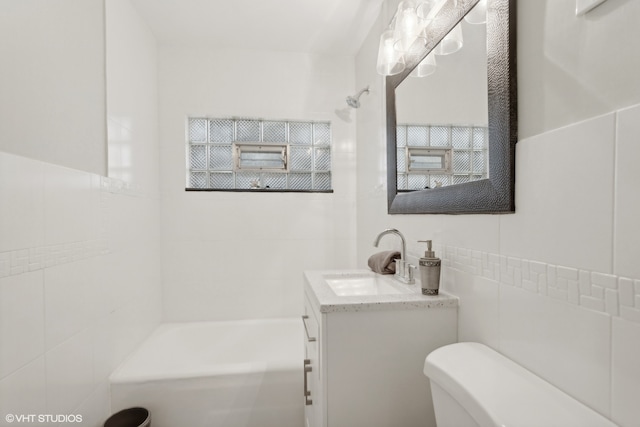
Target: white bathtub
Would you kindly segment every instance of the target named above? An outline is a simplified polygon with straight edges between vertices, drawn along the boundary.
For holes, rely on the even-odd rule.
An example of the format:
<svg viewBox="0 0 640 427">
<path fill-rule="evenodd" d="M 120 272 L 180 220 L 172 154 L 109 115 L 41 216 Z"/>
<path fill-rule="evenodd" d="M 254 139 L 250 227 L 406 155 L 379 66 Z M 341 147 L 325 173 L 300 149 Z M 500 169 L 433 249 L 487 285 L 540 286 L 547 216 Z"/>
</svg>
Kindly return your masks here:
<svg viewBox="0 0 640 427">
<path fill-rule="evenodd" d="M 300 318 L 241 321 L 163 324 L 110 376 L 113 412 L 132 406 L 143 406 L 151 412 L 152 427 L 299 427 L 303 425 L 303 333 Z"/>
</svg>

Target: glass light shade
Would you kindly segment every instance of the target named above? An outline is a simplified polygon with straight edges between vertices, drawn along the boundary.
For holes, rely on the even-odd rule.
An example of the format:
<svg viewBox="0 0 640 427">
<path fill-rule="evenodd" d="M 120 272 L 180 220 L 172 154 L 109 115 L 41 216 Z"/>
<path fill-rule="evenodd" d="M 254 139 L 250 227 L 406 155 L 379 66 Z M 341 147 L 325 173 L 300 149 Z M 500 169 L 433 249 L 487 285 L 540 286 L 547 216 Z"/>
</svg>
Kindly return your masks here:
<svg viewBox="0 0 640 427">
<path fill-rule="evenodd" d="M 435 56 L 436 55 L 432 52 L 418 64 L 410 74 L 411 77 L 425 77 L 435 72 L 437 67 Z"/>
<path fill-rule="evenodd" d="M 436 55 L 448 55 L 456 52 L 462 48 L 463 44 L 462 25 L 458 24 L 447 34 L 435 48 L 434 51 Z"/>
<path fill-rule="evenodd" d="M 454 0 L 418 0 L 416 10 L 418 17 L 422 19 L 427 20 L 427 22 L 431 22 L 435 17 L 444 5 L 449 1 L 456 1 Z"/>
<path fill-rule="evenodd" d="M 397 74 L 405 70 L 405 63 L 403 55 L 394 48 L 394 30 L 387 30 L 381 35 L 380 40 L 377 62 L 377 73 L 385 76 Z"/>
<path fill-rule="evenodd" d="M 424 20 L 418 17 L 416 9 L 417 5 L 416 0 L 403 0 L 398 6 L 395 18 L 394 37 L 395 41 L 394 48 L 403 53 L 417 53 L 426 45 L 425 26 Z"/>
<path fill-rule="evenodd" d="M 468 23 L 473 24 L 482 24 L 486 23 L 487 0 L 480 0 L 476 5 L 464 18 Z"/>
</svg>

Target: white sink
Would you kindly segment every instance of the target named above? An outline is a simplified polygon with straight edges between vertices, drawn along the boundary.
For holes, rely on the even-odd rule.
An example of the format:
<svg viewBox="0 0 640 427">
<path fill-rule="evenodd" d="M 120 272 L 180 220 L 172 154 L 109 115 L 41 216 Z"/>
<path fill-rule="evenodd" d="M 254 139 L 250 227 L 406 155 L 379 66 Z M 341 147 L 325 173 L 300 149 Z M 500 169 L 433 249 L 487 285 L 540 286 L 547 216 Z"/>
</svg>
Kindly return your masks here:
<svg viewBox="0 0 640 427">
<path fill-rule="evenodd" d="M 345 274 L 325 275 L 324 280 L 332 291 L 338 296 L 384 295 L 397 294 L 404 294 L 411 293 L 411 290 L 399 284 L 394 283 L 390 277 L 383 276 L 375 274 L 357 273 L 359 274 Z"/>
</svg>

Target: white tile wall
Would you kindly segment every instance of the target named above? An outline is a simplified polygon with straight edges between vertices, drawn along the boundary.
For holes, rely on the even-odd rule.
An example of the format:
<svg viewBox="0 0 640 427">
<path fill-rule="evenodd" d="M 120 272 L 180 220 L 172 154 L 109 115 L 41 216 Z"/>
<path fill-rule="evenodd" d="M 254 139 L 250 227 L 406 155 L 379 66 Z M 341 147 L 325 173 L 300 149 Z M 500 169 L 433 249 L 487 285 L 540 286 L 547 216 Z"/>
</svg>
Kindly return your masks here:
<svg viewBox="0 0 640 427">
<path fill-rule="evenodd" d="M 516 204 L 517 214 L 500 216 L 500 246 L 503 253 L 518 257 L 607 272 L 612 272 L 612 257 L 610 249 L 612 239 L 615 130 L 615 114 L 609 114 L 582 123 L 553 131 L 518 142 L 516 152 Z"/>
<path fill-rule="evenodd" d="M 640 345 L 640 323 L 632 322 L 617 318 L 613 320 L 612 337 L 612 419 L 622 426 L 635 426 L 640 418 L 640 408 L 636 397 L 640 395 Z"/>
<path fill-rule="evenodd" d="M 109 150 L 113 149 L 111 178 L 0 152 L 0 426 L 8 425 L 5 414 L 77 414 L 83 417 L 82 426 L 101 427 L 111 411 L 108 376 L 161 320 L 160 214 L 158 172 L 157 104 L 155 42 L 128 0 L 106 1 L 108 33 L 107 48 L 108 73 L 107 100 L 109 114 L 119 119 L 119 128 L 109 127 Z M 105 165 L 104 126 L 86 130 L 82 125 L 91 123 L 92 114 L 97 110 L 104 125 L 104 62 L 94 74 L 87 71 L 91 59 L 81 69 L 87 82 L 102 91 L 96 103 L 88 93 L 75 88 L 80 83 L 72 72 L 74 87 L 56 98 L 59 105 L 47 108 L 47 113 L 55 112 L 56 125 L 30 118 L 30 125 L 16 142 L 45 147 L 43 157 L 58 159 L 61 152 L 69 163 L 85 165 L 87 170 L 100 170 Z M 55 4 L 55 15 L 38 13 L 54 21 L 82 16 L 86 8 L 101 19 L 96 29 L 102 34 L 105 3 L 101 1 L 75 2 L 62 1 Z M 63 128 L 82 132 L 84 149 L 71 152 L 75 139 L 62 143 L 69 134 Z M 75 107 L 61 105 L 70 99 L 87 113 L 78 115 Z M 104 40 L 100 39 L 96 54 L 104 60 Z M 36 2 L 25 2 L 19 7 L 36 7 Z M 47 138 L 35 138 L 43 128 Z M 93 77 L 99 77 L 103 84 L 93 84 Z M 94 146 L 100 146 L 100 156 L 92 151 Z M 69 59 L 62 54 L 57 60 L 64 62 Z M 38 8 L 48 8 L 43 2 L 37 2 Z M 65 7 L 72 3 L 74 14 Z"/>
<path fill-rule="evenodd" d="M 144 21 L 142 21 L 130 0 L 109 0 L 105 5 L 107 32 L 106 36 L 107 110 L 108 154 L 108 176 L 122 180 L 132 188 L 155 193 L 158 188 L 159 165 L 157 111 L 158 92 L 157 85 L 156 40 Z"/>
<path fill-rule="evenodd" d="M 45 228 L 45 245 L 49 246 L 57 244 L 97 239 L 101 231 L 97 211 L 100 193 L 96 191 L 99 187 L 99 181 L 92 181 L 92 175 L 76 170 L 63 168 L 47 164 L 44 168 L 44 206 Z"/>
<path fill-rule="evenodd" d="M 161 146 L 164 316 L 167 321 L 211 320 L 293 316 L 299 314 L 302 306 L 302 272 L 306 269 L 353 267 L 355 250 L 355 128 L 352 117 L 345 118 L 337 113 L 346 108 L 345 97 L 354 91 L 352 58 L 274 52 L 161 47 L 159 53 L 160 122 Z M 185 192 L 185 118 L 192 115 L 252 117 L 266 119 L 317 120 L 330 121 L 332 130 L 332 194 L 264 194 L 201 192 Z M 225 57 L 226 67 L 219 67 L 219 57 Z"/>
<path fill-rule="evenodd" d="M 42 272 L 31 272 L 20 275 L 0 279 L 0 326 L 2 347 L 0 345 L 0 378 L 6 376 L 39 357 L 45 350 L 44 292 Z"/>
<path fill-rule="evenodd" d="M 109 387 L 107 383 L 103 382 L 90 394 L 88 396 L 77 410 L 77 413 L 82 415 L 82 425 L 93 426 L 103 426 L 104 422 L 104 414 L 112 412 L 109 403 L 110 402 Z"/>
<path fill-rule="evenodd" d="M 449 274 L 443 275 L 442 287 L 450 293 L 460 297 L 458 312 L 459 325 L 458 332 L 458 341 L 465 341 L 482 342 L 496 349 L 500 348 L 500 322 L 499 309 L 500 287 L 497 281 L 474 276 L 467 272 L 452 268 L 448 270 Z"/>
<path fill-rule="evenodd" d="M 461 298 L 459 314 L 459 334 L 462 340 L 480 341 L 492 346 L 589 406 L 625 426 L 632 426 L 635 408 L 630 394 L 619 392 L 638 387 L 638 379 L 633 370 L 621 371 L 623 365 L 640 350 L 640 341 L 619 338 L 634 331 L 640 322 L 639 297 L 640 277 L 625 259 L 633 259 L 631 247 L 637 228 L 627 217 L 626 211 L 635 209 L 635 188 L 631 183 L 640 178 L 630 167 L 613 169 L 612 163 L 614 148 L 628 143 L 626 138 L 632 138 L 629 128 L 640 119 L 640 109 L 633 108 L 583 122 L 520 142 L 517 148 L 524 147 L 518 157 L 517 170 L 526 177 L 516 192 L 519 201 L 516 214 L 501 216 L 499 235 L 504 236 L 498 252 L 443 246 L 439 248 L 445 266 L 443 287 Z M 587 160 L 544 171 L 544 182 L 557 182 L 557 187 L 546 192 L 525 183 L 535 177 L 527 171 L 542 167 L 537 159 L 551 155 L 547 147 L 555 146 L 554 152 L 563 152 L 562 145 L 574 146 L 577 139 L 587 148 L 606 146 L 606 152 Z M 601 171 L 602 158 L 611 166 L 603 178 L 611 189 L 601 188 L 591 198 L 596 205 L 590 208 L 582 188 L 571 192 L 581 209 L 561 200 L 568 188 L 579 187 L 579 182 L 561 184 L 564 177 L 584 174 L 584 169 Z M 616 203 L 613 197 L 614 169 L 619 176 L 624 172 L 626 178 L 616 180 Z M 557 213 L 545 211 L 542 207 L 556 206 L 569 204 Z M 594 252 L 589 242 L 592 238 L 602 250 Z M 553 243 L 548 251 L 543 250 L 547 239 Z M 572 215 L 565 214 L 570 209 L 576 209 Z M 541 228 L 532 229 L 537 220 Z M 583 222 L 578 228 L 573 224 Z M 626 240 L 626 247 L 619 244 Z M 498 318 L 499 328 L 494 327 Z"/>
<path fill-rule="evenodd" d="M 604 414 L 609 415 L 610 324 L 611 318 L 610 313 L 570 301 L 552 292 L 557 287 L 549 286 L 550 272 L 565 271 L 562 267 L 552 266 L 537 262 L 511 258 L 500 268 L 494 268 L 495 281 L 486 279 L 475 261 L 484 257 L 458 257 L 457 251 L 447 248 L 443 262 L 448 266 L 444 274 L 449 278 L 443 283 L 444 289 L 460 297 L 459 317 L 461 341 L 465 340 L 482 342 L 492 346 L 580 400 Z M 523 264 L 535 265 L 534 269 L 544 271 L 534 282 L 530 281 L 531 276 L 520 268 Z M 463 271 L 477 269 L 474 276 Z M 556 274 L 556 286 L 561 278 Z M 570 360 L 571 364 L 558 362 Z"/>
<path fill-rule="evenodd" d="M 459 340 L 482 342 L 493 347 L 605 415 L 609 415 L 611 321 L 612 316 L 618 316 L 617 306 L 606 308 L 605 303 L 605 292 L 616 290 L 618 277 L 552 265 L 535 261 L 512 258 L 451 247 L 442 248 L 444 271 L 443 289 L 459 297 Z M 580 295 L 581 289 L 593 294 L 595 289 L 600 289 L 602 299 L 593 298 L 603 304 L 584 303 Z M 566 289 L 575 286 L 575 299 Z M 607 283 L 610 287 L 606 289 L 600 285 Z M 582 287 L 579 283 L 579 277 L 583 277 Z"/>
<path fill-rule="evenodd" d="M 89 322 L 93 320 L 93 310 L 96 304 L 92 300 L 95 294 L 94 282 L 96 275 L 92 270 L 92 260 L 82 260 L 75 262 L 51 267 L 44 271 L 46 285 L 45 292 L 46 348 L 51 349 L 83 330 Z"/>
<path fill-rule="evenodd" d="M 640 87 L 637 83 L 637 76 L 640 71 L 640 57 L 626 53 L 637 48 L 635 41 L 640 35 L 640 29 L 633 25 L 628 25 L 630 17 L 637 17 L 640 13 L 640 3 L 631 1 L 607 1 L 583 17 L 575 17 L 575 1 L 542 2 L 532 1 L 518 2 L 517 13 L 518 84 L 519 136 L 526 138 L 634 104 L 640 102 Z M 598 57 L 606 51 L 607 60 L 603 61 Z"/>
<path fill-rule="evenodd" d="M 480 230 L 488 242 L 467 237 L 465 248 L 450 245 L 459 235 L 472 234 L 471 227 L 492 219 L 483 217 L 448 217 L 441 221 L 428 216 L 386 217 L 388 224 L 397 227 L 408 236 L 424 236 L 427 232 L 439 237 L 437 251 L 443 259 L 443 289 L 460 297 L 458 334 L 461 340 L 478 341 L 490 345 L 589 406 L 625 427 L 634 426 L 638 415 L 633 396 L 640 383 L 633 361 L 640 350 L 640 341 L 634 336 L 640 324 L 640 278 L 633 263 L 637 229 L 632 213 L 638 206 L 635 185 L 640 179 L 639 173 L 626 158 L 633 158 L 633 131 L 640 120 L 640 108 L 636 107 L 585 121 L 519 142 L 517 162 L 517 210 L 515 214 L 496 217 L 500 225 L 492 231 Z M 380 229 L 380 215 L 357 226 L 366 233 L 375 234 Z M 374 251 L 363 236 L 359 258 L 365 258 Z M 547 169 L 543 160 L 555 156 L 555 166 Z M 596 155 L 579 154 L 580 150 L 595 151 Z M 590 185 L 588 192 L 580 185 L 583 180 Z M 358 202 L 363 207 L 375 198 Z M 618 157 L 618 168 L 614 167 L 614 152 Z M 540 188 L 532 181 L 539 175 Z M 419 254 L 413 251 L 409 258 L 414 260 Z M 597 171 L 598 179 L 593 178 L 590 171 Z"/>
<path fill-rule="evenodd" d="M 611 317 L 605 314 L 583 309 L 563 302 L 548 298 L 546 302 L 544 327 L 546 337 L 542 344 L 543 352 L 544 368 L 538 371 L 541 376 L 584 403 L 601 413 L 610 416 L 610 371 L 611 367 L 610 350 L 607 344 L 610 340 Z M 559 361 L 572 361 L 572 363 L 559 363 Z"/>
<path fill-rule="evenodd" d="M 637 160 L 640 156 L 640 146 L 638 142 L 640 138 L 640 105 L 620 111 L 617 115 L 616 164 L 616 173 L 615 177 L 616 183 L 615 202 L 614 257 L 615 255 L 614 273 L 635 278 L 640 278 L 640 266 L 637 255 L 638 242 L 640 241 L 640 228 L 637 221 L 640 216 L 640 191 L 638 191 L 638 167 Z"/>
<path fill-rule="evenodd" d="M 81 414 L 87 418 L 83 425 L 100 426 L 109 414 L 108 375 L 160 321 L 160 294 L 159 205 L 157 199 L 125 190 L 122 182 L 0 152 L 0 163 L 11 173 L 11 180 L 2 180 L 0 200 L 8 200 L 16 190 L 10 183 L 26 182 L 34 170 L 46 171 L 51 181 L 40 180 L 29 190 L 47 202 L 37 204 L 40 212 L 21 216 L 26 206 L 18 202 L 11 207 L 1 205 L 17 230 L 28 228 L 34 217 L 47 218 L 38 235 L 14 233 L 11 245 L 0 253 L 0 259 L 8 260 L 9 267 L 0 270 L 0 349 L 0 425 L 7 425 L 4 414 Z M 116 233 L 117 229 L 136 229 L 126 236 Z M 120 212 L 139 211 L 140 215 L 120 216 Z M 47 206 L 55 206 L 48 217 Z M 78 229 L 71 231 L 72 224 L 79 224 Z M 46 236 L 51 236 L 50 244 L 46 244 Z"/>
<path fill-rule="evenodd" d="M 7 414 L 47 414 L 45 357 L 41 356 L 5 377 L 0 380 L 0 410 L 3 416 L 0 419 L 0 425 L 5 426 L 10 425 L 4 420 Z"/>
<path fill-rule="evenodd" d="M 524 289 L 501 284 L 500 293 L 500 351 L 568 393 L 604 414 L 609 416 L 610 369 L 609 346 L 602 344 L 610 342 L 610 317 L 606 314 L 583 309 L 566 303 L 531 293 Z"/>
<path fill-rule="evenodd" d="M 93 377 L 93 355 L 91 331 L 86 330 L 75 335 L 47 352 L 46 357 L 46 374 L 47 408 L 49 414 L 71 414 L 94 388 Z"/>
<path fill-rule="evenodd" d="M 44 242 L 44 195 L 42 189 L 44 177 L 44 167 L 42 163 L 30 161 L 17 156 L 9 158 L 2 156 L 0 160 L 0 190 L 4 197 L 0 207 L 0 235 L 4 238 L 0 239 L 0 253 L 15 249 L 22 249 L 42 246 Z M 2 265 L 4 259 L 0 258 L 0 277 L 7 274 L 11 263 Z M 23 175 L 21 180 L 14 179 L 18 174 Z"/>
<path fill-rule="evenodd" d="M 568 93 L 576 89 L 584 95 L 584 81 L 592 82 L 589 88 L 619 84 L 606 72 L 596 82 L 591 71 L 573 67 L 571 75 L 552 73 L 568 59 L 585 67 L 583 50 L 571 57 L 558 55 L 557 47 L 571 42 L 571 38 L 560 40 L 554 31 L 567 7 L 559 4 L 538 15 L 540 6 L 531 4 L 525 14 L 519 12 L 519 29 L 535 24 L 540 30 L 518 32 L 519 59 L 528 61 L 540 55 L 555 54 L 519 70 L 520 110 L 521 129 L 538 129 L 538 134 L 519 141 L 516 150 L 516 214 L 489 216 L 388 215 L 386 211 L 386 169 L 383 101 L 362 107 L 357 115 L 357 229 L 357 265 L 365 268 L 367 258 L 375 251 L 370 240 L 384 228 L 396 227 L 407 236 L 410 261 L 416 261 L 423 249 L 413 241 L 433 237 L 445 265 L 442 278 L 442 288 L 460 297 L 458 332 L 461 340 L 479 341 L 490 345 L 624 427 L 637 426 L 640 383 L 637 366 L 640 353 L 640 296 L 640 272 L 637 261 L 639 201 L 637 187 L 640 177 L 638 143 L 640 105 L 615 112 L 612 106 L 637 104 L 640 99 L 630 91 L 604 105 L 588 96 L 573 99 Z M 356 86 L 371 84 L 371 92 L 383 100 L 384 86 L 374 70 L 379 35 L 386 21 L 381 18 L 356 57 Z M 615 27 L 625 8 L 638 8 L 630 5 L 572 24 L 570 31 L 600 32 Z M 553 131 L 553 123 L 572 124 Z M 615 61 L 628 61 L 611 51 Z M 585 104 L 575 109 L 567 106 L 571 103 Z M 397 248 L 399 243 L 390 241 L 388 246 Z M 545 31 L 543 41 L 537 31 Z"/>
</svg>

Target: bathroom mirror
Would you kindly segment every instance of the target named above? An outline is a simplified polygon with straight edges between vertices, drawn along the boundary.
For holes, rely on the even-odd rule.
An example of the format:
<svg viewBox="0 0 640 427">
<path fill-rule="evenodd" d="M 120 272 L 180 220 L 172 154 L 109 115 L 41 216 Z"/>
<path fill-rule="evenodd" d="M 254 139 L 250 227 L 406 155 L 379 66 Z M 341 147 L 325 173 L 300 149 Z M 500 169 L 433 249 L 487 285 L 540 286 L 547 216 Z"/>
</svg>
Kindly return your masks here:
<svg viewBox="0 0 640 427">
<path fill-rule="evenodd" d="M 445 55 L 437 55 L 433 52 L 406 78 L 398 85 L 395 92 L 396 101 L 397 190 L 401 192 L 448 186 L 488 178 L 488 127 L 486 29 L 485 23 L 470 23 L 465 19 L 456 26 L 456 33 L 450 33 L 433 51 L 438 52 L 443 46 L 451 51 Z"/>
<path fill-rule="evenodd" d="M 486 47 L 486 70 L 476 68 L 474 75 L 464 76 L 474 68 L 469 65 L 463 70 L 435 70 L 464 78 L 464 84 L 486 78 L 486 85 L 480 85 L 487 97 L 472 102 L 451 89 L 451 98 L 444 98 L 445 91 L 434 92 L 434 99 L 415 99 L 407 103 L 407 94 L 421 92 L 416 90 L 417 80 L 431 77 L 409 77 L 412 71 L 475 6 L 479 0 L 447 0 L 431 25 L 427 29 L 429 42 L 421 52 L 406 60 L 407 65 L 403 73 L 386 77 L 387 139 L 387 172 L 388 210 L 390 214 L 438 213 L 443 214 L 506 213 L 514 212 L 515 147 L 517 135 L 516 60 L 515 27 L 515 0 L 487 0 Z M 407 131 L 452 135 L 456 133 L 468 135 L 471 141 L 467 156 L 469 166 L 466 177 L 454 174 L 454 166 L 447 170 L 434 172 L 432 178 L 419 183 L 409 169 L 411 158 L 409 153 L 404 161 L 401 156 L 407 154 Z M 453 143 L 425 143 L 425 149 L 452 148 Z M 444 150 L 454 165 L 463 154 Z M 466 48 L 483 42 L 474 39 L 464 41 L 461 53 Z M 477 28 L 468 33 L 472 36 L 485 35 Z M 486 137 L 486 146 L 474 142 L 474 134 L 478 135 L 477 142 Z M 440 114 L 437 109 L 447 106 L 452 112 Z M 423 125 L 410 129 L 406 127 L 410 123 Z M 479 56 L 469 51 L 464 54 L 470 57 Z M 413 184 L 401 181 L 413 178 Z M 436 55 L 446 63 L 448 58 Z M 427 104 L 431 108 L 419 108 Z M 457 116 L 462 120 L 450 119 Z M 428 96 L 428 88 L 423 96 Z M 419 148 L 410 150 L 420 152 Z"/>
</svg>

